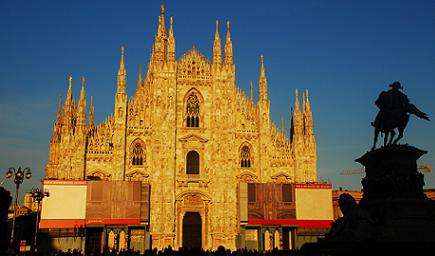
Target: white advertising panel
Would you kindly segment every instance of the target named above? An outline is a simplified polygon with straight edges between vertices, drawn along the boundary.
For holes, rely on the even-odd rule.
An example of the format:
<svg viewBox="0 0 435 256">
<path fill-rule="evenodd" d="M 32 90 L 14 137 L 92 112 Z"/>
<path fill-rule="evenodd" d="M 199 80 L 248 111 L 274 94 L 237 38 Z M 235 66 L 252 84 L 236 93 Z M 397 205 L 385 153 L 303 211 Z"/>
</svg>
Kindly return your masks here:
<svg viewBox="0 0 435 256">
<path fill-rule="evenodd" d="M 86 216 L 86 208 L 87 186 L 85 181 L 44 181 L 44 191 L 49 192 L 49 197 L 44 197 L 42 205 L 41 220 L 84 220 Z"/>
<path fill-rule="evenodd" d="M 296 218 L 299 220 L 332 220 L 333 216 L 332 205 L 332 186 L 329 184 L 296 184 L 295 187 L 296 211 Z"/>
</svg>

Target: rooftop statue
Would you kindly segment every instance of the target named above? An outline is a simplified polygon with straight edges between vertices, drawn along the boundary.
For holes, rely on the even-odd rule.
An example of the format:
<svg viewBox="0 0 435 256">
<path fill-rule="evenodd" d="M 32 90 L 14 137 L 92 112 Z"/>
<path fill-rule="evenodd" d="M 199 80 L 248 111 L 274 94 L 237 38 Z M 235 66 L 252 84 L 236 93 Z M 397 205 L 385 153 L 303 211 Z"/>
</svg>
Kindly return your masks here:
<svg viewBox="0 0 435 256">
<path fill-rule="evenodd" d="M 396 81 L 389 85 L 390 89 L 381 93 L 375 103 L 379 110 L 374 122 L 371 122 L 375 129 L 374 142 L 372 149 L 373 151 L 376 147 L 377 140 L 380 132 L 384 133 L 384 146 L 397 143 L 403 136 L 403 132 L 408 122 L 410 114 L 413 114 L 422 119 L 429 120 L 427 114 L 421 111 L 414 105 L 410 103 L 408 98 L 404 93 L 399 90 L 403 89 L 400 82 Z M 395 129 L 398 129 L 399 134 L 393 142 L 395 135 Z"/>
</svg>

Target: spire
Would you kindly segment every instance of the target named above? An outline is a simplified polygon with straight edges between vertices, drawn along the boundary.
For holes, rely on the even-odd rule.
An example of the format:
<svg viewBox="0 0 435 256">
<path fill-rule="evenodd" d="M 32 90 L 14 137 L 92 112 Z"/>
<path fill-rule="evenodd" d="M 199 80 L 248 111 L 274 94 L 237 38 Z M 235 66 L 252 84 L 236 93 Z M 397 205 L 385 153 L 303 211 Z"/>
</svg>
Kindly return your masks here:
<svg viewBox="0 0 435 256">
<path fill-rule="evenodd" d="M 299 98 L 298 94 L 298 90 L 296 87 L 295 92 L 295 112 L 298 113 L 300 112 L 299 103 L 298 97 Z"/>
<path fill-rule="evenodd" d="M 308 113 L 312 112 L 311 111 L 310 107 L 309 96 L 308 89 L 306 89 L 305 96 L 306 97 L 304 107 L 304 111 Z"/>
<path fill-rule="evenodd" d="M 225 47 L 225 64 L 233 64 L 233 53 L 231 37 L 230 30 L 230 23 L 231 22 L 227 21 L 227 31 Z"/>
<path fill-rule="evenodd" d="M 161 14 L 158 18 L 158 23 L 159 23 L 158 27 L 157 34 L 155 37 L 154 48 L 154 60 L 158 62 L 164 61 L 166 56 L 166 38 L 165 19 L 164 15 L 165 11 L 163 3 L 161 6 Z"/>
<path fill-rule="evenodd" d="M 281 131 L 284 135 L 285 131 L 285 125 L 284 120 L 284 116 L 282 113 L 281 118 Z"/>
<path fill-rule="evenodd" d="M 266 74 L 265 75 L 264 58 L 262 54 L 261 57 L 261 62 L 260 77 L 259 82 L 260 86 L 260 100 L 267 100 L 268 98 L 268 88 Z"/>
<path fill-rule="evenodd" d="M 304 117 L 304 121 L 305 133 L 307 136 L 314 136 L 312 114 L 310 109 L 310 105 L 308 95 L 308 89 L 306 89 L 305 96 L 306 97 L 304 103 L 304 109 L 303 113 Z M 314 137 L 311 139 L 313 140 L 314 140 Z M 312 138 L 308 138 L 310 139 Z"/>
<path fill-rule="evenodd" d="M 62 96 L 60 96 L 59 99 L 57 114 L 57 122 L 61 122 L 62 116 Z"/>
<path fill-rule="evenodd" d="M 61 137 L 62 123 L 62 97 L 60 96 L 58 105 L 57 118 L 54 124 L 54 126 L 52 138 L 51 137 L 50 143 L 57 143 L 61 141 Z"/>
<path fill-rule="evenodd" d="M 142 92 L 143 88 L 143 84 L 144 84 L 142 76 L 142 65 L 139 65 L 138 76 L 136 90 L 136 94 L 135 94 L 136 96 L 140 94 Z"/>
<path fill-rule="evenodd" d="M 294 116 L 294 134 L 300 139 L 301 137 L 299 136 L 304 134 L 304 117 L 302 112 L 301 114 L 299 103 L 299 95 L 297 87 L 295 90 L 295 100 L 293 118 Z"/>
<path fill-rule="evenodd" d="M 121 58 L 120 63 L 119 72 L 121 72 L 121 70 L 125 70 L 124 56 L 124 52 L 125 52 L 124 46 L 121 46 Z"/>
<path fill-rule="evenodd" d="M 291 117 L 290 122 L 290 142 L 292 142 L 293 141 L 293 137 L 295 132 L 294 125 L 294 114 L 293 107 L 291 107 L 290 114 Z"/>
<path fill-rule="evenodd" d="M 216 64 L 222 64 L 222 59 L 221 46 L 221 42 L 218 29 L 218 20 L 216 20 L 216 26 L 215 37 L 213 47 L 213 63 Z"/>
<path fill-rule="evenodd" d="M 84 101 L 85 99 L 85 88 L 84 90 L 85 82 L 85 77 L 83 76 L 81 77 L 82 83 L 81 91 L 80 93 L 79 104 L 80 106 L 80 102 Z"/>
<path fill-rule="evenodd" d="M 121 55 L 120 66 L 118 71 L 117 88 L 117 93 L 126 93 L 126 74 L 124 56 L 124 48 L 122 45 L 121 50 Z"/>
<path fill-rule="evenodd" d="M 250 82 L 250 101 L 253 102 L 254 102 L 254 97 L 253 88 L 252 79 Z"/>
<path fill-rule="evenodd" d="M 77 116 L 77 125 L 83 129 L 83 133 L 84 132 L 86 125 L 86 109 L 85 90 L 84 88 L 85 84 L 85 77 L 83 76 L 81 77 L 82 83 L 82 84 L 79 101 L 78 103 Z"/>
<path fill-rule="evenodd" d="M 137 86 L 138 87 L 142 85 L 142 65 L 139 65 L 138 75 Z"/>
<path fill-rule="evenodd" d="M 95 124 L 94 121 L 94 108 L 93 99 L 91 95 L 90 110 L 89 117 L 88 128 L 91 129 L 93 128 Z"/>
<path fill-rule="evenodd" d="M 165 38 L 166 36 L 165 20 L 164 16 L 165 12 L 165 8 L 163 4 L 161 4 L 161 15 L 159 17 L 159 23 L 158 32 L 158 36 L 161 37 Z"/>
<path fill-rule="evenodd" d="M 67 96 L 65 102 L 65 108 L 67 105 L 70 106 L 72 102 L 72 78 L 71 74 L 68 78 L 69 82 L 68 90 L 67 92 Z"/>
<path fill-rule="evenodd" d="M 63 113 L 62 118 L 62 125 L 63 123 L 62 130 L 62 134 L 68 134 L 73 131 L 72 130 L 72 124 L 74 112 L 74 105 L 72 93 L 72 76 L 68 76 L 69 84 L 67 94 L 67 96 L 65 100 Z"/>
<path fill-rule="evenodd" d="M 170 25 L 168 41 L 167 46 L 168 51 L 167 54 L 167 58 L 168 62 L 175 62 L 175 41 L 173 29 L 173 19 L 171 15 L 170 20 Z"/>
</svg>

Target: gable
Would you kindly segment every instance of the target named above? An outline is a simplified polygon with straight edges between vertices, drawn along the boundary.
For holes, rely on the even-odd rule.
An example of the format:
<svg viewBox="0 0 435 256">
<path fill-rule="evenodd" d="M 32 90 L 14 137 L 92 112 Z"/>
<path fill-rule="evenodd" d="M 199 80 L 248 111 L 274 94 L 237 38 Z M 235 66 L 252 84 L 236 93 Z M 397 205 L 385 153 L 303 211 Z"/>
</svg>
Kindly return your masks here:
<svg viewBox="0 0 435 256">
<path fill-rule="evenodd" d="M 192 48 L 192 49 L 185 53 L 178 61 L 177 66 L 178 64 L 177 71 L 177 79 L 182 81 L 185 80 L 205 80 L 207 81 L 211 79 L 211 65 L 209 60 L 199 52 L 196 48 Z"/>
</svg>

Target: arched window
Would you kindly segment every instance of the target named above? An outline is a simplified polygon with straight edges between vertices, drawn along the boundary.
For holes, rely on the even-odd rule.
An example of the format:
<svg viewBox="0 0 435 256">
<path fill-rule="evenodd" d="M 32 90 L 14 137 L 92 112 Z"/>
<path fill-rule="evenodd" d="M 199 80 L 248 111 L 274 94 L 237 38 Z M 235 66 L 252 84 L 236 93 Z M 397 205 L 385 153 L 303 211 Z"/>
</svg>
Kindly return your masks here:
<svg viewBox="0 0 435 256">
<path fill-rule="evenodd" d="M 251 157 L 250 148 L 246 145 L 241 148 L 240 159 L 240 163 L 242 168 L 250 168 L 251 166 Z"/>
<path fill-rule="evenodd" d="M 187 107 L 186 112 L 186 127 L 199 127 L 199 102 L 198 97 L 194 94 L 196 93 L 191 93 L 188 97 L 186 107 Z"/>
<path fill-rule="evenodd" d="M 137 166 L 142 166 L 144 162 L 144 150 L 142 144 L 138 141 L 139 142 L 135 142 L 132 147 L 132 154 L 131 161 L 132 165 Z"/>
<path fill-rule="evenodd" d="M 199 174 L 199 166 L 200 168 L 199 161 L 199 154 L 195 151 L 190 151 L 187 153 L 186 160 L 186 174 Z"/>
</svg>

